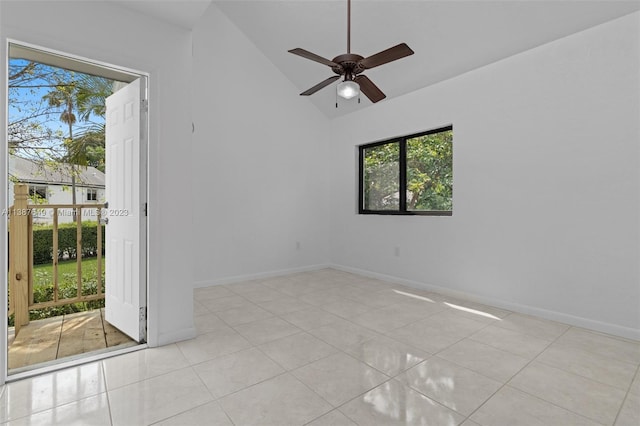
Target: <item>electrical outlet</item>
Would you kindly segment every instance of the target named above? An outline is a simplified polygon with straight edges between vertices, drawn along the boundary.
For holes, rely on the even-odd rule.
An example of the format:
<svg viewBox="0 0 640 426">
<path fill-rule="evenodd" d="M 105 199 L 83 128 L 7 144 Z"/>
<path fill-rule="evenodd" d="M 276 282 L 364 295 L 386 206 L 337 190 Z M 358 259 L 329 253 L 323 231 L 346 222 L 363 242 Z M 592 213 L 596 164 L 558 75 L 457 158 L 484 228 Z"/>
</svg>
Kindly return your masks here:
<svg viewBox="0 0 640 426">
<path fill-rule="evenodd" d="M 399 246 L 395 246 L 394 251 L 394 255 L 397 257 L 401 256 L 400 255 L 400 248 Z"/>
<path fill-rule="evenodd" d="M 301 243 L 298 241 L 296 241 L 296 250 L 301 250 Z"/>
</svg>

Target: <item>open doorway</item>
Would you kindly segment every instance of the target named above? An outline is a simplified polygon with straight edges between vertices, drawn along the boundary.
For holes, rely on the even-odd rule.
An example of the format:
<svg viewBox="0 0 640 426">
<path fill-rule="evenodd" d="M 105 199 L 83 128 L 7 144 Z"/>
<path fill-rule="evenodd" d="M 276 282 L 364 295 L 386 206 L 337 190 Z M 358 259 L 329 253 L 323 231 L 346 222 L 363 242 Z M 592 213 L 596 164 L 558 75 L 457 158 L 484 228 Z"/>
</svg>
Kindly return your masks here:
<svg viewBox="0 0 640 426">
<path fill-rule="evenodd" d="M 8 169 L 9 195 L 6 208 L 9 232 L 8 345 L 8 371 L 10 375 L 41 367 L 144 343 L 146 336 L 146 152 L 147 78 L 141 74 L 18 43 L 9 43 L 8 116 Z"/>
</svg>

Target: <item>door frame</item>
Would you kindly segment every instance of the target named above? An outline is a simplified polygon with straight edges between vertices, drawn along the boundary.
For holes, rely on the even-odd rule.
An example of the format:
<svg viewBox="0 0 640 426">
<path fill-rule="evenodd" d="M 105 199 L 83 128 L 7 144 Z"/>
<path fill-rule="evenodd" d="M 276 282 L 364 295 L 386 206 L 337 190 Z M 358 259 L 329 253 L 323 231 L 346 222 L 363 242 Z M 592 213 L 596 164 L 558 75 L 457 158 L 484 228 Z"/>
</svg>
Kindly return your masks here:
<svg viewBox="0 0 640 426">
<path fill-rule="evenodd" d="M 9 113 L 8 104 L 8 70 L 10 54 L 10 45 L 16 45 L 20 47 L 41 52 L 46 56 L 55 57 L 97 70 L 101 69 L 131 76 L 132 80 L 140 78 L 145 86 L 146 108 L 141 109 L 140 116 L 141 137 L 140 146 L 140 164 L 139 171 L 141 182 L 140 202 L 149 204 L 149 191 L 150 175 L 149 171 L 150 121 L 149 117 L 150 73 L 148 72 L 117 65 L 11 38 L 6 38 L 3 46 L 1 62 L 4 69 L 5 77 L 2 82 L 5 88 L 3 121 L 0 125 L 0 140 L 4 140 L 4 148 L 1 149 L 0 160 L 4 166 L 5 173 L 0 173 L 0 184 L 4 188 L 8 188 L 8 117 Z M 8 375 L 8 317 L 6 314 L 0 324 L 0 343 L 0 384 L 61 369 L 145 348 L 147 344 L 140 344 L 132 348 L 111 351 L 106 353 L 76 358 L 53 365 L 34 369 L 23 373 Z M 140 267 L 144 272 L 144 282 L 138 283 L 145 288 L 146 307 L 149 307 L 151 289 L 149 283 L 149 222 L 147 214 L 141 227 L 140 244 Z M 8 271 L 8 234 L 6 226 L 7 221 L 3 219 L 0 224 L 0 242 L 3 248 L 1 261 L 5 271 Z M 7 306 L 8 280 L 7 274 L 0 274 L 0 302 Z M 5 199 L 1 201 L 2 208 L 8 210 L 9 204 L 6 193 Z M 152 325 L 147 314 L 147 336 L 151 333 Z"/>
</svg>

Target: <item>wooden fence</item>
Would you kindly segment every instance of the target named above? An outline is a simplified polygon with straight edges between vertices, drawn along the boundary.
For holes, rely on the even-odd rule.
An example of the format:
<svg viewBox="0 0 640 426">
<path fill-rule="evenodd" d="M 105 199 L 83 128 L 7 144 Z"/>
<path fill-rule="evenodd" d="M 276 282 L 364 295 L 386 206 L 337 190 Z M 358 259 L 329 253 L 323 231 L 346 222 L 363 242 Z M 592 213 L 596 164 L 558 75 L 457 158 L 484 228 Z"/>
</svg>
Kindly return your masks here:
<svg viewBox="0 0 640 426">
<path fill-rule="evenodd" d="M 15 334 L 17 335 L 21 327 L 29 324 L 29 310 L 53 307 L 82 302 L 104 299 L 104 295 L 102 291 L 102 272 L 103 268 L 102 247 L 102 225 L 101 220 L 102 206 L 97 204 L 73 204 L 69 205 L 59 204 L 29 204 L 28 186 L 23 184 L 15 184 L 14 189 L 14 204 L 9 210 L 9 315 L 14 314 Z M 44 302 L 35 302 L 33 284 L 33 223 L 34 211 L 51 210 L 53 223 L 52 266 L 53 292 L 53 300 Z M 58 270 L 59 252 L 58 242 L 59 228 L 58 220 L 61 209 L 74 211 L 76 224 L 76 296 L 71 298 L 60 298 Z M 83 245 L 82 236 L 82 223 L 83 211 L 96 210 L 97 226 L 97 294 L 87 295 L 82 295 L 82 249 Z"/>
</svg>

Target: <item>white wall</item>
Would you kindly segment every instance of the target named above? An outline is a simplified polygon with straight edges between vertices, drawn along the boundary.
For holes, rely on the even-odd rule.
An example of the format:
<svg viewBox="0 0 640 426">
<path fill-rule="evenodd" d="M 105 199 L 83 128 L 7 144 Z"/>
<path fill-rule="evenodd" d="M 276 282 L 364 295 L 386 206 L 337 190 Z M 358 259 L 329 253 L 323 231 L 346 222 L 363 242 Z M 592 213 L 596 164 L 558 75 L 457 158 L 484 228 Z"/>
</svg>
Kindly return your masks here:
<svg viewBox="0 0 640 426">
<path fill-rule="evenodd" d="M 194 77 L 193 112 L 195 127 L 193 142 L 194 222 L 195 286 L 203 286 L 286 271 L 308 268 L 327 263 L 328 207 L 327 146 L 330 142 L 326 136 L 327 119 L 304 98 L 298 96 L 299 91 L 257 49 L 216 6 L 212 4 L 195 28 L 193 36 L 194 52 Z"/>
<path fill-rule="evenodd" d="M 43 2 L 20 2 L 2 1 L 0 5 L 1 67 L 6 70 L 7 38 L 34 44 L 91 59 L 146 72 L 150 74 L 149 198 L 149 332 L 148 340 L 152 346 L 194 336 L 192 302 L 193 263 L 190 251 L 186 249 L 191 243 L 191 179 L 191 35 L 188 31 L 155 21 L 108 2 L 47 1 Z M 4 184 L 0 185 L 0 199 L 6 199 L 6 171 L 1 173 Z M 0 151 L 0 164 L 7 165 L 5 149 Z M 6 84 L 1 84 L 0 97 L 6 99 Z M 3 140 L 7 134 L 3 118 L 0 130 Z M 5 339 L 0 339 L 0 356 L 4 356 Z M 1 220 L 0 234 L 6 235 L 6 222 Z M 5 103 L 0 103 L 0 116 L 6 117 Z M 2 259 L 6 258 L 2 244 Z M 6 288 L 5 276 L 1 285 Z"/>
<path fill-rule="evenodd" d="M 498 305 L 640 339 L 640 201 L 639 57 L 640 13 L 635 13 L 518 55 L 423 90 L 373 106 L 332 122 L 333 140 L 331 147 L 331 253 L 334 264 L 464 293 Z M 451 124 L 454 128 L 454 208 L 452 217 L 402 217 L 357 215 L 357 145 Z M 394 257 L 394 246 L 400 246 L 400 257 Z"/>
</svg>

